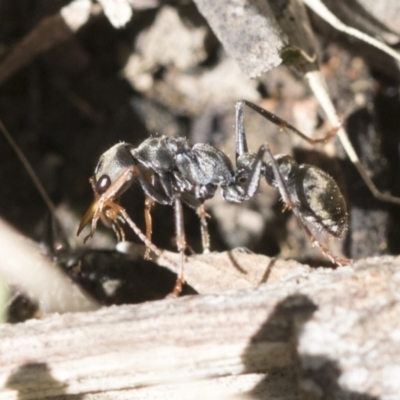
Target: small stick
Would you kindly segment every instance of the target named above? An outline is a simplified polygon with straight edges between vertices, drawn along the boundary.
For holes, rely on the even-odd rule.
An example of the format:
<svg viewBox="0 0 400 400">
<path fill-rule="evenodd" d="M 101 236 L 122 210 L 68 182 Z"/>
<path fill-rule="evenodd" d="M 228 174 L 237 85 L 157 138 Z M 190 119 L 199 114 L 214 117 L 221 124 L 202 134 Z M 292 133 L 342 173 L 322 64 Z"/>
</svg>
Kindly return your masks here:
<svg viewBox="0 0 400 400">
<path fill-rule="evenodd" d="M 337 30 L 345 33 L 369 44 L 372 46 L 377 48 L 395 59 L 395 60 L 400 61 L 400 54 L 384 43 L 355 28 L 346 25 L 341 21 L 323 4 L 321 0 L 303 0 L 305 4 L 324 20 Z"/>
<path fill-rule="evenodd" d="M 400 205 L 400 197 L 393 196 L 379 191 L 362 164 L 352 145 L 346 132 L 342 126 L 340 126 L 337 131 L 338 137 L 347 155 L 358 171 L 373 196 L 379 200 L 388 202 Z M 329 95 L 325 81 L 320 71 L 313 71 L 307 73 L 305 76 L 311 89 L 331 123 L 335 124 L 339 121 L 339 117 Z"/>
</svg>

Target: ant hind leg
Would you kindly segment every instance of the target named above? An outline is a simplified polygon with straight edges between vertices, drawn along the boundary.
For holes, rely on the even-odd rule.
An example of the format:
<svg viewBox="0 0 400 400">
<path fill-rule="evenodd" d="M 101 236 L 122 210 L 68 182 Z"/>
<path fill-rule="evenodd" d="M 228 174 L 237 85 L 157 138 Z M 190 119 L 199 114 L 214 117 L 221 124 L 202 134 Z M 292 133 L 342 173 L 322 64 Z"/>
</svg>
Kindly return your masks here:
<svg viewBox="0 0 400 400">
<path fill-rule="evenodd" d="M 241 103 L 242 109 L 244 104 L 268 120 L 276 125 L 281 129 L 285 130 L 287 129 L 294 133 L 310 144 L 314 145 L 320 143 L 325 144 L 334 137 L 335 137 L 341 125 L 336 126 L 329 130 L 327 134 L 322 138 L 317 139 L 313 139 L 307 136 L 292 125 L 283 119 L 263 108 L 249 101 L 243 100 L 237 103 Z"/>
<path fill-rule="evenodd" d="M 346 258 L 337 256 L 330 252 L 330 250 L 323 244 L 317 240 L 307 225 L 298 207 L 294 202 L 291 197 L 289 191 L 280 171 L 277 162 L 274 157 L 268 145 L 264 145 L 259 150 L 263 152 L 266 152 L 270 160 L 275 180 L 279 191 L 285 206 L 285 208 L 292 210 L 307 235 L 309 239 L 312 244 L 319 247 L 322 253 L 334 263 L 341 266 L 349 264 L 352 261 Z"/>
</svg>

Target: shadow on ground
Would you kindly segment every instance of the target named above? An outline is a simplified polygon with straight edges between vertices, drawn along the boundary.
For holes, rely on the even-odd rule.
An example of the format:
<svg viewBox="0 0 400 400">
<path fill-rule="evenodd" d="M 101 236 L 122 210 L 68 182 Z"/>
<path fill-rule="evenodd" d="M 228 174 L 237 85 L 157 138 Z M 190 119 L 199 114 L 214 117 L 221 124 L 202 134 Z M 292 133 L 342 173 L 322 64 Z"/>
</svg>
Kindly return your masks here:
<svg viewBox="0 0 400 400">
<path fill-rule="evenodd" d="M 5 386 L 10 389 L 18 391 L 17 399 L 20 400 L 36 399 L 40 395 L 40 398 L 55 398 L 60 399 L 68 396 L 68 399 L 79 400 L 84 398 L 80 395 L 68 395 L 66 391 L 67 386 L 53 378 L 49 369 L 46 363 L 29 363 L 22 366 L 10 376 Z"/>
<path fill-rule="evenodd" d="M 261 373 L 266 372 L 257 365 L 254 349 L 255 344 L 265 342 L 276 342 L 288 343 L 290 358 L 289 366 L 274 369 L 268 372 L 265 376 L 252 390 L 250 394 L 254 399 L 261 400 L 371 400 L 378 400 L 377 398 L 361 393 L 346 390 L 341 387 L 339 383 L 341 371 L 337 362 L 327 357 L 321 356 L 301 356 L 297 350 L 298 336 L 303 326 L 312 316 L 317 309 L 316 305 L 305 295 L 291 295 L 277 305 L 273 313 L 258 332 L 253 337 L 243 357 L 244 363 L 248 373 Z M 311 365 L 318 366 L 318 368 L 306 368 Z"/>
</svg>

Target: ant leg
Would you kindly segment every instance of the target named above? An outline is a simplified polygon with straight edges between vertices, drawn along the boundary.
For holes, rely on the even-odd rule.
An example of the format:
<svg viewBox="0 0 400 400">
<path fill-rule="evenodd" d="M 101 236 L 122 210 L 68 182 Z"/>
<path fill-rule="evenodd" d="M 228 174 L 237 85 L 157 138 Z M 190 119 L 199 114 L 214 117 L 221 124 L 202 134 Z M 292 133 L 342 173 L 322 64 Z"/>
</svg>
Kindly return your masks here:
<svg viewBox="0 0 400 400">
<path fill-rule="evenodd" d="M 183 212 L 182 203 L 179 197 L 174 200 L 175 210 L 175 222 L 176 236 L 177 248 L 179 252 L 180 256 L 178 276 L 172 293 L 173 296 L 178 296 L 182 290 L 182 286 L 184 282 L 183 269 L 184 271 L 184 262 L 186 246 L 186 242 L 184 228 Z"/>
<path fill-rule="evenodd" d="M 146 238 L 150 241 L 151 241 L 152 233 L 152 223 L 151 210 L 154 204 L 154 200 L 150 198 L 150 197 L 146 195 L 145 198 L 144 215 L 145 219 L 146 231 Z M 150 248 L 146 248 L 146 250 L 144 256 L 145 260 L 150 258 Z"/>
<path fill-rule="evenodd" d="M 208 254 L 210 251 L 210 238 L 209 236 L 207 220 L 206 219 L 210 217 L 205 210 L 204 204 L 202 203 L 201 205 L 197 207 L 196 212 L 200 220 L 201 233 L 203 252 L 204 254 Z"/>
<path fill-rule="evenodd" d="M 326 246 L 318 241 L 312 233 L 306 224 L 303 220 L 301 215 L 298 212 L 297 208 L 291 209 L 300 222 L 309 239 L 313 246 L 317 246 L 326 257 L 333 263 L 339 266 L 347 265 L 351 263 L 351 260 L 344 257 L 340 257 L 333 254 L 331 252 Z"/>
<path fill-rule="evenodd" d="M 239 165 L 235 173 L 234 184 L 222 187 L 222 194 L 225 200 L 232 202 L 240 203 L 249 199 L 254 196 L 258 188 L 264 162 L 263 161 L 264 149 L 260 148 L 257 154 L 247 153 L 248 156 L 244 162 L 243 165 Z M 238 164 L 242 164 L 240 160 Z"/>
<path fill-rule="evenodd" d="M 120 243 L 120 241 L 125 241 L 125 234 L 122 228 L 122 227 L 118 221 L 114 221 L 111 226 L 113 230 L 117 237 L 117 239 Z"/>
<path fill-rule="evenodd" d="M 110 222 L 113 230 L 116 235 L 118 241 L 125 241 L 125 234 L 123 228 L 122 228 L 119 214 L 122 207 L 118 204 L 111 200 L 107 200 L 97 202 L 97 208 L 94 214 L 92 219 L 91 230 L 90 234 L 84 238 L 84 244 L 89 238 L 93 237 L 93 234 L 97 227 L 97 223 L 99 219 L 104 219 L 108 222 Z"/>
<path fill-rule="evenodd" d="M 140 172 L 136 166 L 126 168 L 126 169 L 101 196 L 96 195 L 96 191 L 94 189 L 95 195 L 95 199 L 87 211 L 82 219 L 78 228 L 77 235 L 79 235 L 85 226 L 92 220 L 91 227 L 91 232 L 84 240 L 85 243 L 88 238 L 92 237 L 96 229 L 98 220 L 103 213 L 106 202 L 110 202 L 113 203 L 113 201 L 118 195 L 122 188 L 135 176 L 140 173 Z M 94 181 L 92 178 L 90 182 L 94 188 Z"/>
<path fill-rule="evenodd" d="M 200 196 L 194 196 L 193 193 L 184 192 L 180 194 L 181 201 L 191 208 L 195 210 L 196 213 L 200 220 L 200 226 L 202 242 L 203 253 L 210 253 L 210 240 L 208 228 L 207 218 L 210 218 L 210 215 L 205 211 L 204 203 L 205 199 Z"/>
<path fill-rule="evenodd" d="M 279 191 L 283 201 L 287 208 L 294 210 L 296 206 L 291 199 L 289 192 L 280 171 L 277 163 L 268 145 L 266 144 L 260 147 L 259 152 L 266 153 L 270 159 L 274 175 L 275 180 L 278 186 Z"/>
<path fill-rule="evenodd" d="M 122 229 L 120 218 L 118 214 L 119 211 L 117 207 L 113 206 L 117 203 L 110 203 L 109 208 L 105 209 L 105 210 L 102 215 L 107 221 L 111 221 L 111 226 L 113 230 L 116 235 L 118 241 L 125 241 L 125 234 L 123 228 Z"/>
<path fill-rule="evenodd" d="M 248 153 L 248 149 L 244 125 L 244 112 L 243 110 L 245 102 L 243 101 L 239 101 L 235 103 L 236 115 L 236 133 L 235 137 L 236 147 L 236 163 L 238 158 L 244 153 Z"/>
<path fill-rule="evenodd" d="M 151 241 L 152 231 L 152 224 L 151 209 L 155 202 L 165 205 L 171 205 L 172 201 L 167 194 L 160 191 L 154 186 L 155 182 L 154 179 L 152 183 L 147 179 L 141 175 L 137 177 L 137 179 L 145 194 L 145 200 L 144 213 L 146 229 L 146 236 L 149 241 Z M 145 260 L 150 258 L 150 250 L 151 249 L 147 248 L 144 255 Z M 155 177 L 154 174 L 152 178 L 156 178 Z"/>
<path fill-rule="evenodd" d="M 244 104 L 261 115 L 262 116 L 279 127 L 284 130 L 288 129 L 297 135 L 310 144 L 314 145 L 320 143 L 324 144 L 334 137 L 335 137 L 340 127 L 340 126 L 333 127 L 327 134 L 325 137 L 318 139 L 312 139 L 308 137 L 286 121 L 282 119 L 274 114 L 259 106 L 249 101 L 243 100 L 236 103 L 241 103 L 241 105 L 235 107 L 241 107 L 242 109 Z"/>
<path fill-rule="evenodd" d="M 328 248 L 317 240 L 308 227 L 296 205 L 292 200 L 289 192 L 280 171 L 276 161 L 268 145 L 263 145 L 260 149 L 261 151 L 266 152 L 270 160 L 274 175 L 275 180 L 278 186 L 279 191 L 286 208 L 291 209 L 295 215 L 302 226 L 312 244 L 317 246 L 321 249 L 322 253 L 334 263 L 341 266 L 349 264 L 352 261 L 348 259 L 336 256 L 330 252 Z"/>
<path fill-rule="evenodd" d="M 149 241 L 151 241 L 152 235 L 152 221 L 151 210 L 154 204 L 154 200 L 150 197 L 146 195 L 145 194 L 144 209 L 144 215 L 146 230 L 146 236 Z M 154 186 L 154 175 L 151 170 L 147 170 L 145 174 L 145 177 L 147 181 L 151 182 L 151 185 Z M 146 247 L 145 253 L 144 255 L 144 259 L 150 259 L 150 249 Z"/>
<path fill-rule="evenodd" d="M 263 159 L 264 151 L 261 147 L 256 155 L 254 162 L 250 175 L 246 176 L 242 176 L 238 175 L 238 183 L 240 183 L 241 177 L 246 182 L 246 186 L 244 190 L 244 197 L 242 201 L 250 198 L 254 196 L 259 184 L 261 171 L 263 164 Z M 239 101 L 235 103 L 236 113 L 236 131 L 235 135 L 236 149 L 236 164 L 239 168 L 238 162 L 238 158 L 244 154 L 248 153 L 248 149 L 247 142 L 244 125 L 244 112 L 243 112 L 245 101 Z"/>
<path fill-rule="evenodd" d="M 390 193 L 381 192 L 372 180 L 364 166 L 360 162 L 359 158 L 350 142 L 348 137 L 341 124 L 339 124 L 335 127 L 332 128 L 324 138 L 316 139 L 311 139 L 298 130 L 293 126 L 274 114 L 262 108 L 251 102 L 244 100 L 237 102 L 243 104 L 235 107 L 241 107 L 245 104 L 252 109 L 273 123 L 277 125 L 282 129 L 288 129 L 295 133 L 306 141 L 311 144 L 325 143 L 337 135 L 348 156 L 362 178 L 367 187 L 374 197 L 378 199 L 378 200 L 400 205 L 400 197 L 391 195 Z M 333 111 L 328 116 L 330 120 L 338 118 L 335 111 L 329 106 L 330 111 Z"/>
<path fill-rule="evenodd" d="M 151 241 L 148 236 L 144 235 L 138 227 L 133 222 L 129 217 L 124 208 L 114 202 L 114 200 L 119 194 L 121 190 L 127 182 L 131 181 L 133 178 L 137 178 L 146 195 L 162 204 L 171 204 L 171 200 L 164 194 L 160 192 L 146 180 L 141 170 L 136 166 L 131 166 L 126 169 L 101 196 L 96 195 L 94 179 L 90 179 L 96 198 L 85 214 L 80 223 L 77 234 L 79 235 L 85 226 L 91 221 L 91 233 L 85 237 L 84 242 L 91 238 L 96 230 L 98 221 L 102 215 L 112 222 L 113 228 L 116 233 L 118 239 L 123 239 L 124 235 L 122 229 L 117 221 L 119 216 L 126 222 L 147 247 L 157 255 L 160 256 L 162 253 Z"/>
<path fill-rule="evenodd" d="M 159 257 L 162 256 L 162 251 L 157 247 L 149 240 L 148 240 L 146 236 L 139 228 L 131 219 L 124 208 L 114 203 L 114 205 L 118 207 L 118 213 L 122 218 L 130 227 L 144 244 L 148 248 L 155 254 Z"/>
</svg>

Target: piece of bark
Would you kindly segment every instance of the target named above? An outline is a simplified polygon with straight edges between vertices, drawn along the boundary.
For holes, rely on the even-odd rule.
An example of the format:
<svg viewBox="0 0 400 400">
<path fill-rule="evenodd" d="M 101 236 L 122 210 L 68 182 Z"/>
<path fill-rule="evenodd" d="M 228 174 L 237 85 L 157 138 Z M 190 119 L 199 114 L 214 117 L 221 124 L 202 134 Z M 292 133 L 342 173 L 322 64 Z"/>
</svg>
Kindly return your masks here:
<svg viewBox="0 0 400 400">
<path fill-rule="evenodd" d="M 196 5 L 207 20 L 216 35 L 223 45 L 228 54 L 235 59 L 244 73 L 251 78 L 259 76 L 270 69 L 279 65 L 282 61 L 280 53 L 287 44 L 287 39 L 277 23 L 268 3 L 261 0 L 223 0 L 218 1 L 210 0 L 195 0 Z"/>
<path fill-rule="evenodd" d="M 132 306 L 111 307 L 94 312 L 48 317 L 42 320 L 3 326 L 0 344 L 0 399 L 13 398 L 17 395 L 24 399 L 59 398 L 68 394 L 79 395 L 79 399 L 108 398 L 187 398 L 202 398 L 201 393 L 193 392 L 196 387 L 206 390 L 208 382 L 220 390 L 221 398 L 225 395 L 246 392 L 259 399 L 360 399 L 395 398 L 400 390 L 398 375 L 400 368 L 400 334 L 397 324 L 400 314 L 400 258 L 382 257 L 362 260 L 351 266 L 334 269 L 318 268 L 306 272 L 302 266 L 292 264 L 293 270 L 285 269 L 284 263 L 274 266 L 273 270 L 283 268 L 283 274 L 276 271 L 274 281 L 255 289 L 231 291 L 219 294 L 172 299 Z M 231 376 L 235 376 L 232 391 L 222 389 Z M 265 257 L 264 265 L 271 261 Z"/>
</svg>

